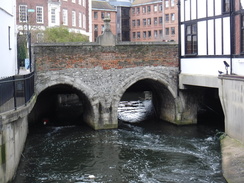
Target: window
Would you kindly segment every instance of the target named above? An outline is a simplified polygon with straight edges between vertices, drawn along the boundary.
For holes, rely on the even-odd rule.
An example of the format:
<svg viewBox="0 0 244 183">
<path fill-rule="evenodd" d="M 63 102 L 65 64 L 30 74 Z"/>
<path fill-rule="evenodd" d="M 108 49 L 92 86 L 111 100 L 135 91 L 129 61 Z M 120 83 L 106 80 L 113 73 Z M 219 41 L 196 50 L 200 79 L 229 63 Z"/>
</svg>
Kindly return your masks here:
<svg viewBox="0 0 244 183">
<path fill-rule="evenodd" d="M 139 14 L 140 12 L 140 7 L 137 7 L 136 11 L 137 9 L 137 12 L 135 13 Z"/>
<path fill-rule="evenodd" d="M 82 13 L 79 13 L 79 26 L 81 29 L 82 25 Z"/>
<path fill-rule="evenodd" d="M 94 12 L 94 19 L 97 19 L 98 17 L 98 12 Z"/>
<path fill-rule="evenodd" d="M 138 19 L 137 22 L 137 26 L 140 26 L 140 19 Z"/>
<path fill-rule="evenodd" d="M 143 31 L 143 38 L 146 38 L 146 31 Z"/>
<path fill-rule="evenodd" d="M 175 3 L 175 1 L 173 0 L 171 0 L 171 7 L 174 7 Z"/>
<path fill-rule="evenodd" d="M 171 27 L 171 35 L 175 35 L 175 27 Z"/>
<path fill-rule="evenodd" d="M 158 31 L 156 30 L 154 30 L 154 36 L 156 39 L 158 35 Z"/>
<path fill-rule="evenodd" d="M 144 5 L 142 8 L 142 12 L 145 13 L 146 13 L 146 7 Z"/>
<path fill-rule="evenodd" d="M 162 39 L 163 31 L 162 30 L 159 30 L 159 35 Z"/>
<path fill-rule="evenodd" d="M 147 19 L 148 25 L 151 25 L 151 18 L 149 18 Z"/>
<path fill-rule="evenodd" d="M 63 25 L 68 25 L 68 10 L 64 9 L 63 10 Z"/>
<path fill-rule="evenodd" d="M 134 16 L 135 12 L 135 8 L 132 8 L 132 13 Z"/>
<path fill-rule="evenodd" d="M 76 26 L 76 12 L 74 11 L 72 11 L 72 26 Z"/>
<path fill-rule="evenodd" d="M 162 24 L 162 17 L 159 17 L 159 24 Z"/>
<path fill-rule="evenodd" d="M 106 14 L 109 19 L 111 16 L 111 15 L 108 11 L 107 14 Z"/>
<path fill-rule="evenodd" d="M 154 25 L 157 25 L 157 17 L 155 17 L 154 20 Z"/>
<path fill-rule="evenodd" d="M 169 6 L 169 0 L 165 0 L 165 7 L 168 8 Z"/>
<path fill-rule="evenodd" d="M 230 0 L 223 0 L 223 13 L 230 12 Z"/>
<path fill-rule="evenodd" d="M 43 23 L 43 7 L 39 6 L 37 6 L 36 9 L 36 22 L 39 23 Z"/>
<path fill-rule="evenodd" d="M 148 38 L 151 38 L 151 31 L 148 31 Z"/>
<path fill-rule="evenodd" d="M 55 24 L 56 22 L 56 10 L 57 9 L 53 8 L 51 10 L 51 23 Z"/>
<path fill-rule="evenodd" d="M 165 14 L 165 22 L 169 22 L 169 14 Z"/>
<path fill-rule="evenodd" d="M 159 11 L 161 12 L 163 9 L 163 7 L 161 3 L 159 6 Z"/>
<path fill-rule="evenodd" d="M 154 12 L 157 12 L 158 8 L 158 6 L 156 5 L 154 5 Z"/>
<path fill-rule="evenodd" d="M 132 26 L 135 27 L 136 25 L 135 20 L 132 20 Z"/>
<path fill-rule="evenodd" d="M 27 6 L 25 5 L 20 5 L 19 8 L 19 22 L 27 22 Z"/>
<path fill-rule="evenodd" d="M 169 28 L 165 28 L 165 34 L 168 35 L 169 35 Z"/>
<path fill-rule="evenodd" d="M 79 0 L 78 3 L 80 6 L 81 4 L 81 0 Z"/>
<path fill-rule="evenodd" d="M 87 15 L 83 14 L 83 22 L 82 20 L 83 24 L 83 28 L 86 29 L 87 21 L 86 20 L 86 16 Z"/>
<path fill-rule="evenodd" d="M 146 19 L 143 19 L 143 26 L 146 26 Z"/>
<path fill-rule="evenodd" d="M 102 29 L 101 34 L 104 32 L 104 25 L 101 25 L 101 31 Z"/>
<path fill-rule="evenodd" d="M 135 33 L 134 31 L 132 36 L 134 40 L 136 37 L 136 32 Z"/>
<path fill-rule="evenodd" d="M 171 21 L 175 21 L 175 14 L 173 13 L 171 13 Z"/>
<path fill-rule="evenodd" d="M 97 32 L 98 30 L 98 25 L 96 23 L 94 26 L 94 31 Z"/>
<path fill-rule="evenodd" d="M 197 54 L 197 24 L 190 24 L 192 25 L 187 25 L 186 28 L 186 41 L 185 45 L 186 44 L 185 48 L 186 50 L 185 49 L 186 54 Z"/>
<path fill-rule="evenodd" d="M 147 6 L 147 12 L 150 13 L 151 11 L 151 6 Z"/>
<path fill-rule="evenodd" d="M 86 7 L 86 0 L 83 0 L 83 7 Z"/>
<path fill-rule="evenodd" d="M 244 0 L 240 0 L 240 5 L 241 9 L 244 9 Z"/>
<path fill-rule="evenodd" d="M 101 18 L 104 19 L 105 17 L 105 12 L 101 12 Z"/>
<path fill-rule="evenodd" d="M 137 32 L 137 39 L 140 39 L 140 32 Z"/>
</svg>

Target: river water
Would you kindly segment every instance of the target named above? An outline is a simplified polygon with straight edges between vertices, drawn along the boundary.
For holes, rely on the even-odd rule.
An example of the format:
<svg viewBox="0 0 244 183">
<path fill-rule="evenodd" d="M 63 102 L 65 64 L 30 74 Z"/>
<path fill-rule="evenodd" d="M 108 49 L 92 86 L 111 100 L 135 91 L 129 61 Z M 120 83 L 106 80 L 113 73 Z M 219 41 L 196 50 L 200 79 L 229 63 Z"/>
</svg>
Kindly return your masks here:
<svg viewBox="0 0 244 183">
<path fill-rule="evenodd" d="M 177 126 L 158 120 L 148 120 L 140 123 L 128 123 L 120 122 L 119 129 L 94 131 L 84 124 L 77 126 L 66 126 L 60 127 L 44 126 L 41 128 L 31 129 L 27 139 L 26 145 L 15 179 L 12 183 L 84 183 L 88 182 L 99 183 L 185 183 L 193 182 L 200 183 L 226 183 L 222 175 L 221 164 L 221 159 L 218 129 L 213 126 L 196 125 L 184 126 Z M 128 117 L 122 110 L 119 114 L 119 118 Z M 125 108 L 124 104 L 120 105 Z M 128 114 L 128 107 L 126 110 Z"/>
</svg>

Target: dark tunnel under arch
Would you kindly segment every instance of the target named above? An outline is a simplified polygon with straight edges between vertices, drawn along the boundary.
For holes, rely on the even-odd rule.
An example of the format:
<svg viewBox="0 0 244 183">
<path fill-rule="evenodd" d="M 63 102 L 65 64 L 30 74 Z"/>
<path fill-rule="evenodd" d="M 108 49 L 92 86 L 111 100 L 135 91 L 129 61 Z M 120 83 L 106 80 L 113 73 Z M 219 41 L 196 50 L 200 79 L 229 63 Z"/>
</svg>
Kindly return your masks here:
<svg viewBox="0 0 244 183">
<path fill-rule="evenodd" d="M 91 104 L 87 96 L 83 92 L 76 88 L 68 84 L 55 84 L 45 89 L 38 95 L 36 103 L 28 118 L 29 125 L 43 125 L 43 120 L 47 120 L 49 125 L 61 126 L 66 125 L 78 125 L 84 122 L 87 123 L 90 119 L 94 117 L 94 112 L 92 108 Z"/>
</svg>

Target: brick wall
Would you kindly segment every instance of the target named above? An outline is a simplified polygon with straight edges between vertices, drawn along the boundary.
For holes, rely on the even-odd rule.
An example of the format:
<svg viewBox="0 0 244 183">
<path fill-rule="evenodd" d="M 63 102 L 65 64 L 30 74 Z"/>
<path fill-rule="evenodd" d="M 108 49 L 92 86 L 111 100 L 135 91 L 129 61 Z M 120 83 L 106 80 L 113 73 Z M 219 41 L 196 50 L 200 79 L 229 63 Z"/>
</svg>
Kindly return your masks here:
<svg viewBox="0 0 244 183">
<path fill-rule="evenodd" d="M 129 43 L 125 44 L 120 44 L 115 46 L 111 46 L 103 47 L 98 45 L 92 44 L 78 45 L 80 44 L 69 44 L 71 45 L 63 44 L 50 44 L 34 45 L 34 57 L 36 64 L 36 71 L 44 71 L 59 70 L 71 68 L 89 68 L 100 67 L 104 69 L 112 69 L 131 68 L 141 66 L 163 66 L 178 67 L 178 46 L 175 44 L 169 44 L 165 43 L 159 44 L 150 44 L 144 43 L 138 44 Z"/>
</svg>

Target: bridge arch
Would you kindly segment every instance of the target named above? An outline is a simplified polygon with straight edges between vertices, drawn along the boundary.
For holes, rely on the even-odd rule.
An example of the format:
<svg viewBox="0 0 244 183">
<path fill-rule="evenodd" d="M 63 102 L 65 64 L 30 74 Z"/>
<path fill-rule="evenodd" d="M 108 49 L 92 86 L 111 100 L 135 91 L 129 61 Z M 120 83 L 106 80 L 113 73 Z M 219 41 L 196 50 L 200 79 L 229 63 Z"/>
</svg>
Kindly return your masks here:
<svg viewBox="0 0 244 183">
<path fill-rule="evenodd" d="M 122 97 L 127 90 L 134 85 L 139 84 L 146 85 L 151 89 L 153 96 L 153 102 L 157 115 L 158 118 L 174 123 L 177 121 L 177 118 L 179 111 L 182 107 L 181 100 L 178 99 L 177 92 L 177 83 L 172 82 L 172 78 L 170 81 L 167 77 L 163 77 L 163 75 L 155 72 L 152 72 L 147 70 L 143 70 L 139 72 L 124 80 L 124 82 L 118 87 L 116 91 L 115 90 L 116 96 L 115 95 L 113 103 L 114 101 L 115 111 L 114 118 L 117 118 L 118 114 L 118 109 L 119 103 Z"/>
<path fill-rule="evenodd" d="M 93 127 L 97 122 L 99 118 L 99 112 L 97 106 L 97 102 L 94 91 L 87 86 L 79 80 L 65 76 L 60 76 L 55 79 L 49 80 L 46 78 L 38 79 L 36 86 L 37 101 L 29 117 L 29 122 L 37 120 L 41 121 L 40 120 L 40 114 L 38 114 L 38 108 L 46 104 L 47 106 L 50 101 L 44 101 L 47 100 L 52 100 L 54 106 L 54 100 L 56 105 L 62 101 L 66 101 L 65 105 L 67 105 L 67 100 L 72 100 L 78 102 L 74 105 L 80 105 L 80 109 L 83 110 L 82 116 L 79 120 L 84 122 Z M 49 96 L 55 96 L 56 99 L 52 99 L 53 98 Z M 42 108 L 42 111 L 48 111 L 46 110 Z M 37 116 L 38 120 L 33 116 Z M 40 82 L 42 81 L 48 81 L 46 82 Z M 79 114 L 79 112 L 75 111 Z"/>
</svg>

